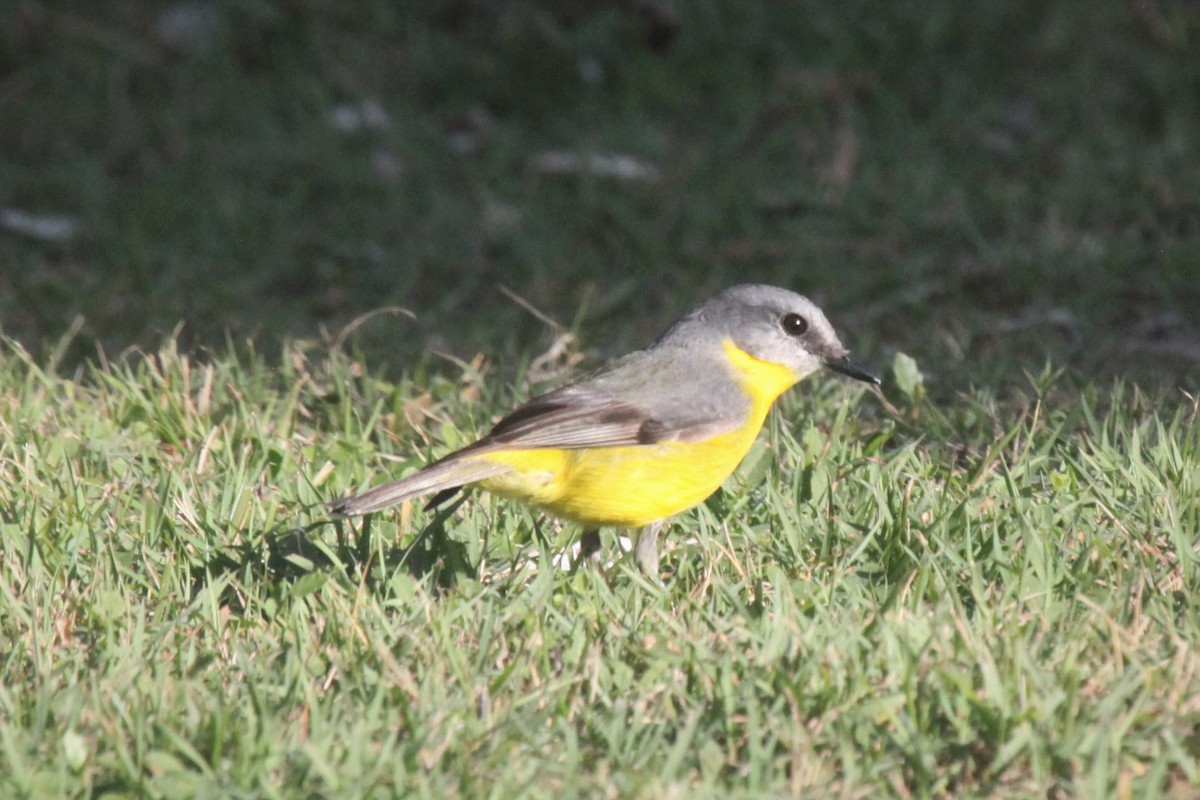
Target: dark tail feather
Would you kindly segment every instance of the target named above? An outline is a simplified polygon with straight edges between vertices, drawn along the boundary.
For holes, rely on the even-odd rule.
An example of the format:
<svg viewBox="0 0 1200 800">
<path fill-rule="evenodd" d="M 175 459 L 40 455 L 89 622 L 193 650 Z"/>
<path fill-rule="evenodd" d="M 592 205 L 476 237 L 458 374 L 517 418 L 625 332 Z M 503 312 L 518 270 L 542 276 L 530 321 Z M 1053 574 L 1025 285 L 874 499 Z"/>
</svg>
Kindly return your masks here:
<svg viewBox="0 0 1200 800">
<path fill-rule="evenodd" d="M 406 478 L 379 486 L 358 494 L 341 498 L 330 503 L 328 507 L 334 515 L 345 517 L 356 516 L 374 512 L 426 494 L 439 493 L 502 474 L 509 471 L 510 467 L 476 459 L 455 459 L 436 463 Z"/>
</svg>

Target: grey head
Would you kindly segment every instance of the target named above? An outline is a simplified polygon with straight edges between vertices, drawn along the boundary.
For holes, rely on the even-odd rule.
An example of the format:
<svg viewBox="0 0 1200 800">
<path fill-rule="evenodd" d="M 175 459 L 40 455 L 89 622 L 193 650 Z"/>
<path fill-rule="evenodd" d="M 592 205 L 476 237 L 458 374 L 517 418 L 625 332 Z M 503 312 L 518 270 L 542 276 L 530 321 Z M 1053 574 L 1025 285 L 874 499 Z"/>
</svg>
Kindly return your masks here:
<svg viewBox="0 0 1200 800">
<path fill-rule="evenodd" d="M 822 311 L 806 297 L 782 288 L 758 284 L 744 284 L 733 286 L 691 311 L 665 332 L 650 349 L 678 347 L 686 349 L 709 348 L 714 344 L 729 340 L 740 349 L 758 359 L 790 368 L 799 380 L 825 366 L 855 379 L 877 384 L 880 378 L 853 362 Z"/>
</svg>

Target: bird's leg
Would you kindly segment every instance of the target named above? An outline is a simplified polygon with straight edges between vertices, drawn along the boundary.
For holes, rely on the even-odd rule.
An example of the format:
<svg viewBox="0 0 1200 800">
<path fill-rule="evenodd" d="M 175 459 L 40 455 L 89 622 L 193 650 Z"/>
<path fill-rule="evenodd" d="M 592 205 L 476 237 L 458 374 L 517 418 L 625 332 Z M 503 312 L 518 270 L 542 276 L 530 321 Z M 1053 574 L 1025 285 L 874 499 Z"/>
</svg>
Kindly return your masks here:
<svg viewBox="0 0 1200 800">
<path fill-rule="evenodd" d="M 601 549 L 601 539 L 598 529 L 588 529 L 583 532 L 580 539 L 580 549 L 574 566 L 577 568 L 581 565 L 596 559 Z"/>
<path fill-rule="evenodd" d="M 663 526 L 663 521 L 659 520 L 643 527 L 639 530 L 634 548 L 634 555 L 639 568 L 644 575 L 655 581 L 659 581 L 659 558 L 657 548 L 657 542 L 658 536 Z"/>
</svg>

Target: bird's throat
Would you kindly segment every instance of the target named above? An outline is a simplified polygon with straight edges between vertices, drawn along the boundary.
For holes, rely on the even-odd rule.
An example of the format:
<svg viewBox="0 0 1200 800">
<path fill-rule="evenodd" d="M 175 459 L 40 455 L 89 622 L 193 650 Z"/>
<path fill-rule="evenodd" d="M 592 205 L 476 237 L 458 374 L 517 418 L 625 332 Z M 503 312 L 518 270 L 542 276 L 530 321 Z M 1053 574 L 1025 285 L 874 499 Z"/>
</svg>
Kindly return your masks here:
<svg viewBox="0 0 1200 800">
<path fill-rule="evenodd" d="M 723 347 L 734 373 L 742 388 L 751 399 L 755 412 L 764 417 L 773 402 L 785 391 L 797 383 L 798 379 L 794 371 L 788 367 L 760 359 L 739 348 L 732 340 L 726 339 L 723 343 Z"/>
</svg>

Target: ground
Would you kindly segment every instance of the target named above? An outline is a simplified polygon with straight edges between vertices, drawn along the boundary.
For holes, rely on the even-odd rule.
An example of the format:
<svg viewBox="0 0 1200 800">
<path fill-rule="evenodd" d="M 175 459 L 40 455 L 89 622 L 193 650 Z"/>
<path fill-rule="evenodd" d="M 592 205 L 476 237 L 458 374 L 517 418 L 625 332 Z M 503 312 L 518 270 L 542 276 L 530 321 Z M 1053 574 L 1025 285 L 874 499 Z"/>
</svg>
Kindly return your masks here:
<svg viewBox="0 0 1200 800">
<path fill-rule="evenodd" d="M 425 4 L 113 3 L 97 6 L 18 0 L 0 31 L 0 641 L 0 796 L 840 796 L 1193 797 L 1200 789 L 1199 577 L 1200 165 L 1200 13 L 1188 2 L 834 4 L 445 2 Z M 669 527 L 661 587 L 639 577 L 609 531 L 606 570 L 556 568 L 577 533 L 525 509 L 475 493 L 436 514 L 412 506 L 356 524 L 328 522 L 321 503 L 462 446 L 520 400 L 651 339 L 678 314 L 732 281 L 784 284 L 817 300 L 857 357 L 886 373 L 883 398 L 824 374 L 786 395 L 742 469 L 706 504 Z"/>
</svg>

